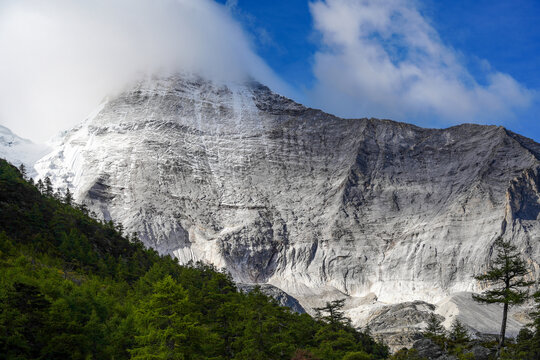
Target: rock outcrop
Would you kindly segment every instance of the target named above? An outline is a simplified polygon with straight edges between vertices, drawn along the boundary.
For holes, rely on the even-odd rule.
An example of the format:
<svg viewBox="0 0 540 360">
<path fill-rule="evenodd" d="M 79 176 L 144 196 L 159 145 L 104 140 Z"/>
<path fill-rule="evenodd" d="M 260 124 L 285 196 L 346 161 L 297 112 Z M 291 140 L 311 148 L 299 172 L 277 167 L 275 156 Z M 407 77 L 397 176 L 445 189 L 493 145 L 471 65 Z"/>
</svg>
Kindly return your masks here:
<svg viewBox="0 0 540 360">
<path fill-rule="evenodd" d="M 181 263 L 200 259 L 227 269 L 238 282 L 271 284 L 296 297 L 306 310 L 330 300 L 345 297 L 350 299 L 349 313 L 359 320 L 363 300 L 370 297 L 387 304 L 419 300 L 434 303 L 455 292 L 482 290 L 484 285 L 476 283 L 471 277 L 486 270 L 495 238 L 501 235 L 515 244 L 529 263 L 532 277 L 538 279 L 540 254 L 540 145 L 498 126 L 462 125 L 446 129 L 426 129 L 394 121 L 371 119 L 343 119 L 303 106 L 278 95 L 258 83 L 222 84 L 187 75 L 149 78 L 102 105 L 95 115 L 66 133 L 54 151 L 35 165 L 41 176 L 50 175 L 57 187 L 69 186 L 79 202 L 84 202 L 102 218 L 122 222 L 128 232 L 137 232 L 143 241 L 163 253 L 175 255 Z"/>
<path fill-rule="evenodd" d="M 296 299 L 276 287 L 269 284 L 243 284 L 239 283 L 241 284 L 237 284 L 239 290 L 245 292 L 249 292 L 253 291 L 257 288 L 264 294 L 276 300 L 279 305 L 284 306 L 289 308 L 293 311 L 299 313 L 305 313 L 306 311 Z"/>
</svg>

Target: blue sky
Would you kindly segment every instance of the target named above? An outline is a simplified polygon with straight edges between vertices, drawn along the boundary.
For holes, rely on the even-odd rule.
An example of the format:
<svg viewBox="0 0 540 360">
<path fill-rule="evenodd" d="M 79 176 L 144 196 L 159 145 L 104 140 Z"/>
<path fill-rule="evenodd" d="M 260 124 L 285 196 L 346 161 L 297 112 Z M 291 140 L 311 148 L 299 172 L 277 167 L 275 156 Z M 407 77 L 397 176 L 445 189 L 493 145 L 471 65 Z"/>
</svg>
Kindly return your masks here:
<svg viewBox="0 0 540 360">
<path fill-rule="evenodd" d="M 464 0 L 444 1 L 426 0 L 409 3 L 436 33 L 441 44 L 455 56 L 458 64 L 462 66 L 481 90 L 489 85 L 489 76 L 499 72 L 510 77 L 531 97 L 524 103 L 519 103 L 519 99 L 509 100 L 510 104 L 499 111 L 491 112 L 481 107 L 492 107 L 489 101 L 468 113 L 464 114 L 440 111 L 423 111 L 420 104 L 411 108 L 406 104 L 386 113 L 384 103 L 374 108 L 360 106 L 355 110 L 354 97 L 348 102 L 332 104 L 320 100 L 327 94 L 313 95 L 313 88 L 326 84 L 314 70 L 321 50 L 334 45 L 324 41 L 325 32 L 315 25 L 314 11 L 306 0 L 242 0 L 234 1 L 218 0 L 223 4 L 228 4 L 234 17 L 239 21 L 252 40 L 256 51 L 278 75 L 296 90 L 296 98 L 310 106 L 317 107 L 345 116 L 361 117 L 365 116 L 384 117 L 388 114 L 394 119 L 418 124 L 424 126 L 443 127 L 462 122 L 473 122 L 502 125 L 540 142 L 540 117 L 538 95 L 540 87 L 540 0 L 489 0 L 468 1 Z M 503 102 L 513 97 L 502 92 L 494 102 Z M 407 43 L 396 46 L 398 53 L 407 51 Z M 388 38 L 381 38 L 380 43 L 389 42 Z M 340 63 L 329 60 L 328 65 Z M 354 50 L 361 51 L 361 47 L 355 46 Z M 378 116 L 377 109 L 384 109 Z M 345 111 L 340 110 L 351 107 Z"/>
<path fill-rule="evenodd" d="M 21 136 L 42 142 L 84 120 L 106 96 L 113 96 L 139 79 L 141 74 L 187 71 L 217 80 L 242 81 L 249 75 L 278 92 L 306 105 L 343 117 L 375 117 L 407 122 L 426 127 L 446 127 L 466 122 L 501 125 L 540 142 L 540 25 L 540 0 L 468 0 L 148 0 L 0 0 L 0 123 Z"/>
</svg>

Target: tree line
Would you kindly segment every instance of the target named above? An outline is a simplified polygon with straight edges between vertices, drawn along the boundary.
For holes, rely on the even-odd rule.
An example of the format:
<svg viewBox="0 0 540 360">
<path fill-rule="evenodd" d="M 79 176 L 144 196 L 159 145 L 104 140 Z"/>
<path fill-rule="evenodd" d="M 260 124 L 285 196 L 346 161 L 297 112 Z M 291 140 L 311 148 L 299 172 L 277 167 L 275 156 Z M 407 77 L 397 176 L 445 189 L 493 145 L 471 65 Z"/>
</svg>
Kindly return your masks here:
<svg viewBox="0 0 540 360">
<path fill-rule="evenodd" d="M 124 235 L 122 225 L 96 220 L 84 205 L 75 204 L 69 190 L 55 191 L 48 176 L 35 182 L 27 177 L 24 165 L 18 169 L 0 159 L 0 321 L 0 359 L 296 359 L 418 359 L 413 349 L 405 349 L 391 356 L 387 346 L 375 340 L 368 329 L 356 329 L 343 312 L 344 300 L 337 300 L 315 309 L 316 317 L 293 313 L 257 290 L 248 293 L 239 292 L 228 274 L 203 263 L 180 266 L 175 259 L 146 248 L 135 234 Z M 514 245 L 500 238 L 494 242 L 495 257 L 486 273 L 475 277 L 489 289 L 473 298 L 478 302 L 502 304 L 503 319 L 498 341 L 484 342 L 484 346 L 496 349 L 494 358 L 531 360 L 540 358 L 540 293 L 535 293 L 536 306 L 531 326 L 524 328 L 513 342 L 506 342 L 506 326 L 509 308 L 523 303 L 530 298 L 527 266 Z M 423 335 L 438 344 L 447 352 L 463 359 L 467 358 L 467 350 L 479 341 L 471 339 L 466 327 L 456 320 L 448 333 L 442 326 L 440 318 L 433 314 Z"/>
<path fill-rule="evenodd" d="M 288 359 L 386 359 L 389 355 L 388 348 L 374 340 L 371 335 L 355 328 L 347 321 L 327 321 L 322 308 L 320 318 L 295 313 L 257 290 L 247 293 L 239 292 L 228 274 L 211 266 L 199 263 L 182 266 L 170 256 L 161 256 L 155 251 L 147 248 L 133 235 L 123 236 L 121 227 L 110 222 L 101 222 L 89 216 L 87 210 L 64 197 L 58 198 L 45 178 L 43 190 L 24 178 L 19 170 L 0 159 L 0 359 Z"/>
<path fill-rule="evenodd" d="M 494 241 L 493 249 L 496 255 L 490 264 L 488 269 L 484 274 L 476 275 L 475 279 L 486 286 L 487 290 L 480 294 L 473 294 L 472 298 L 479 303 L 502 304 L 502 319 L 499 335 L 497 341 L 478 341 L 472 339 L 467 328 L 457 318 L 453 323 L 448 333 L 442 325 L 441 318 L 433 313 L 430 317 L 422 336 L 430 339 L 451 355 L 456 356 L 460 359 L 475 359 L 469 350 L 475 345 L 479 345 L 494 349 L 492 359 L 519 360 L 540 360 L 540 290 L 530 295 L 529 288 L 536 283 L 529 279 L 531 273 L 516 246 L 509 241 L 505 241 L 501 236 Z M 507 344 L 506 331 L 509 310 L 511 306 L 522 305 L 532 297 L 535 301 L 535 310 L 531 315 L 533 320 L 529 326 L 522 329 L 516 339 Z M 394 355 L 394 359 L 407 360 L 421 360 L 415 349 L 404 349 Z"/>
</svg>

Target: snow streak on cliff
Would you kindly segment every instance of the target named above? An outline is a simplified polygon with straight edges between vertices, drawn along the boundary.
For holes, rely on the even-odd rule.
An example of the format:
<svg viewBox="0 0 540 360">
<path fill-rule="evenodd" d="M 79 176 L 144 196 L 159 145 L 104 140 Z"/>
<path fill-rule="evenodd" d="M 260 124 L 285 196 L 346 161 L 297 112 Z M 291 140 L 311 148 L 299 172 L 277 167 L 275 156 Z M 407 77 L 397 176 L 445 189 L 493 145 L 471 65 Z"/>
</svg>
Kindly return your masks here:
<svg viewBox="0 0 540 360">
<path fill-rule="evenodd" d="M 347 120 L 301 106 L 257 83 L 219 84 L 194 76 L 151 77 L 105 104 L 83 123 L 66 133 L 58 147 L 36 165 L 41 176 L 50 175 L 57 186 L 69 185 L 78 199 L 104 218 L 122 222 L 129 232 L 137 232 L 145 243 L 184 262 L 201 259 L 226 268 L 241 283 L 270 283 L 298 298 L 306 310 L 324 300 L 347 296 L 358 300 L 370 296 L 387 303 L 417 300 L 436 302 L 455 292 L 481 290 L 471 277 L 485 270 L 495 238 L 501 234 L 519 247 L 537 278 L 540 255 L 540 145 L 497 126 L 462 125 L 443 130 L 422 128 L 386 120 L 368 119 Z"/>
</svg>

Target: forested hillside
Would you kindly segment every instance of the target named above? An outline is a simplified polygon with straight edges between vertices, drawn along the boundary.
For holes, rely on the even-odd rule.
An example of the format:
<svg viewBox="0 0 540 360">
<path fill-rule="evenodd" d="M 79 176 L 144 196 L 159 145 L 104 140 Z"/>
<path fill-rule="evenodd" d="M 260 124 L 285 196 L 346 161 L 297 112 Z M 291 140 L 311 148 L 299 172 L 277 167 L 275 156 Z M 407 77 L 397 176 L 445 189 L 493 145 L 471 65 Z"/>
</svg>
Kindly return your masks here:
<svg viewBox="0 0 540 360">
<path fill-rule="evenodd" d="M 388 356 L 387 348 L 375 342 L 372 337 L 351 327 L 346 318 L 322 312 L 318 321 L 305 314 L 300 315 L 280 306 L 257 290 L 247 294 L 238 292 L 230 276 L 207 265 L 181 266 L 172 258 L 159 256 L 155 251 L 145 248 L 136 237 L 123 235 L 121 226 L 92 219 L 83 206 L 74 205 L 69 194 L 59 195 L 47 184 L 35 187 L 15 167 L 0 159 L 0 359 L 300 359 L 382 359 Z"/>
</svg>

